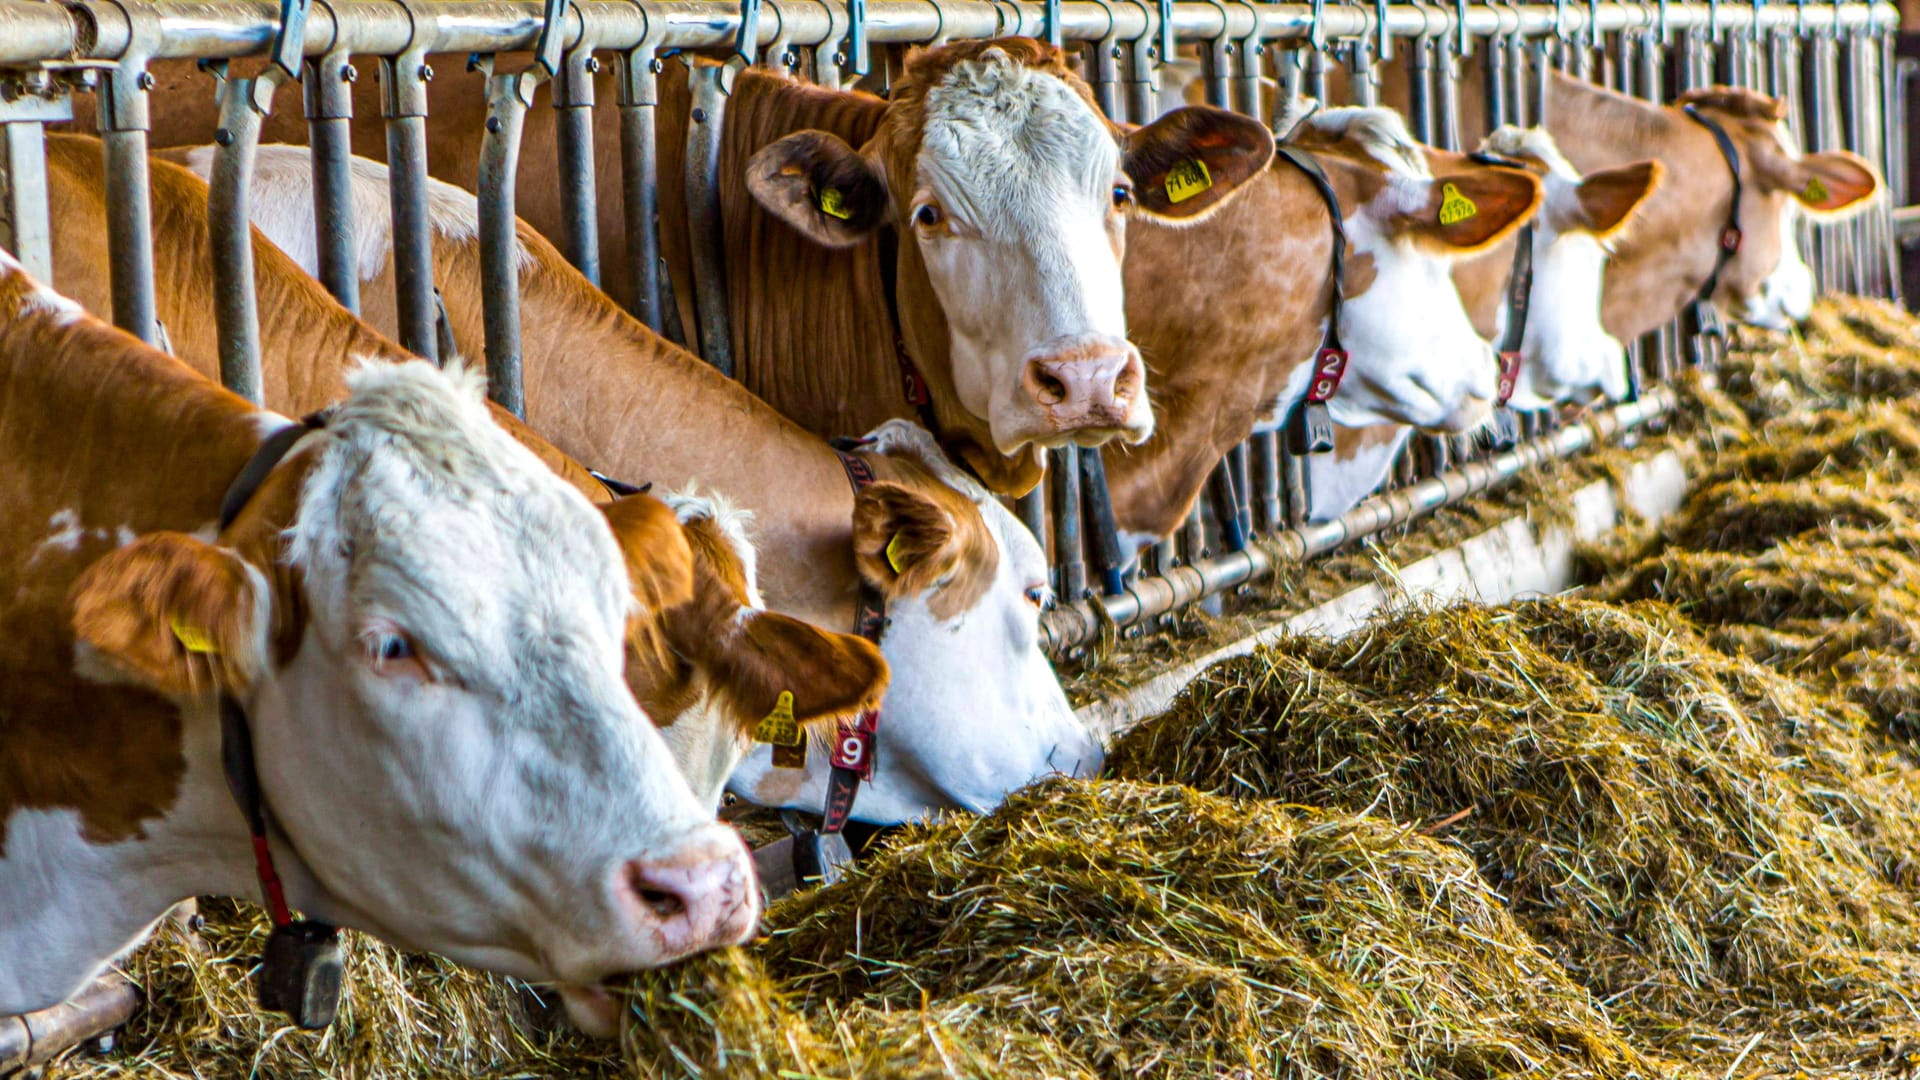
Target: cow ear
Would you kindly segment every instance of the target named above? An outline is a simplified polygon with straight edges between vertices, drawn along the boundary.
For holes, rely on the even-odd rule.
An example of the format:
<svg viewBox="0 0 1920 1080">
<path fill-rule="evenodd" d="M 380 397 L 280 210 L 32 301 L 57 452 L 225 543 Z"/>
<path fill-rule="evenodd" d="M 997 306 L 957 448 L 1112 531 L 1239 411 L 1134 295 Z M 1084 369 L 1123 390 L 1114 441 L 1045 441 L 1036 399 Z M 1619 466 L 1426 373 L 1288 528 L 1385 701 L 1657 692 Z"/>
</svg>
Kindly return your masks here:
<svg viewBox="0 0 1920 1080">
<path fill-rule="evenodd" d="M 734 704 L 736 716 L 749 732 L 778 707 L 783 692 L 790 693 L 793 717 L 802 724 L 838 719 L 877 706 L 887 687 L 891 673 L 877 646 L 861 637 L 822 630 L 788 616 L 756 610 L 746 617 L 744 632 L 715 659 L 720 668 L 717 672 Z"/>
<path fill-rule="evenodd" d="M 1537 178 L 1527 171 L 1507 168 L 1484 168 L 1440 176 L 1430 181 L 1427 201 L 1417 208 L 1396 213 L 1388 224 L 1390 231 L 1455 255 L 1478 253 L 1500 243 L 1538 210 L 1544 189 Z"/>
<path fill-rule="evenodd" d="M 643 493 L 624 497 L 602 507 L 624 557 L 635 602 L 643 612 L 658 613 L 688 602 L 694 595 L 693 555 L 677 515 L 663 502 Z"/>
<path fill-rule="evenodd" d="M 73 627 L 77 641 L 93 648 L 103 657 L 161 693 L 180 697 L 214 691 L 244 694 L 265 667 L 270 597 L 264 578 L 235 552 L 174 531 L 146 535 L 96 560 L 77 578 L 71 593 Z"/>
<path fill-rule="evenodd" d="M 1208 106 L 1192 106 L 1176 109 L 1150 124 L 1125 135 L 1124 170 L 1135 183 L 1135 204 L 1145 213 L 1164 219 L 1197 219 L 1223 203 L 1233 190 L 1267 168 L 1274 154 L 1272 134 L 1263 125 L 1251 118 Z"/>
<path fill-rule="evenodd" d="M 864 487 L 856 498 L 853 520 L 855 562 L 864 581 L 890 596 L 917 593 L 936 584 L 954 568 L 958 561 L 957 525 L 942 506 L 927 495 L 905 485 L 883 482 Z"/>
<path fill-rule="evenodd" d="M 862 241 L 886 220 L 889 195 L 882 175 L 873 163 L 834 134 L 808 129 L 784 137 L 757 151 L 748 163 L 747 185 L 754 198 L 770 213 L 816 242 L 829 247 L 847 247 Z"/>
<path fill-rule="evenodd" d="M 1856 211 L 1880 189 L 1878 176 L 1863 158 L 1846 151 L 1823 151 L 1802 156 L 1796 163 L 1791 193 L 1804 208 L 1817 215 L 1845 216 Z"/>
<path fill-rule="evenodd" d="M 1575 191 L 1580 211 L 1579 228 L 1605 240 L 1615 235 L 1624 228 L 1633 213 L 1663 181 L 1665 169 L 1659 161 L 1647 160 L 1615 168 L 1596 170 L 1586 175 Z"/>
</svg>

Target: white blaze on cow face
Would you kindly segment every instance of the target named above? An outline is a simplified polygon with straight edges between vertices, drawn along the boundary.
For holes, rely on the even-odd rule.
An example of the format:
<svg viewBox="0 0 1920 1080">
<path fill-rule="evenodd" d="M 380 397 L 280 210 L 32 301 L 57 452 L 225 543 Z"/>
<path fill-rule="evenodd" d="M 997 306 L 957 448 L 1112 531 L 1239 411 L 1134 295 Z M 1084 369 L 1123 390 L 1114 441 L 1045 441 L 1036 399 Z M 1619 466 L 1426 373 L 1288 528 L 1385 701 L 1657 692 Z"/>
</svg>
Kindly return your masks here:
<svg viewBox="0 0 1920 1080">
<path fill-rule="evenodd" d="M 1763 279 L 1759 289 L 1743 299 L 1739 316 L 1746 323 L 1769 330 L 1786 331 L 1810 316 L 1816 291 L 1813 272 L 1801 253 L 1798 204 L 1793 199 L 1783 199 L 1779 210 L 1780 258 L 1773 271 Z"/>
<path fill-rule="evenodd" d="M 966 409 L 989 420 L 997 449 L 1009 455 L 1025 445 L 1099 444 L 1117 433 L 1131 443 L 1146 439 L 1152 424 L 1141 357 L 1126 339 L 1120 262 L 1126 202 L 1116 206 L 1116 191 L 1129 189 L 1117 143 L 1105 120 L 1065 81 L 993 50 L 956 64 L 924 96 L 925 121 L 906 218 L 946 319 L 956 391 Z"/>
<path fill-rule="evenodd" d="M 885 526 L 872 536 L 884 547 L 886 529 L 905 528 L 945 530 L 928 558 L 940 562 L 930 586 L 890 594 L 881 649 L 896 676 L 883 704 L 873 779 L 860 787 L 853 817 L 880 825 L 923 820 L 945 811 L 988 812 L 1013 791 L 1053 773 L 1092 777 L 1102 766 L 1105 752 L 1097 736 L 1075 716 L 1040 645 L 1040 609 L 1050 600 L 1045 556 L 1024 526 L 981 487 L 949 464 L 925 430 L 897 420 L 874 431 L 872 451 L 918 462 L 953 491 L 944 513 L 976 516 L 910 524 L 875 510 L 870 520 Z M 758 747 L 735 775 L 729 789 L 755 803 L 818 811 L 825 797 L 828 765 L 826 746 L 815 743 L 804 770 L 773 768 L 769 750 Z M 956 587 L 979 592 L 966 609 L 952 612 L 945 602 Z M 968 549 L 961 564 L 946 563 L 957 547 Z M 910 562 L 900 582 L 917 581 Z M 934 504 L 915 501 L 916 512 Z"/>
<path fill-rule="evenodd" d="M 1627 227 L 1632 213 L 1651 193 L 1664 172 L 1657 162 L 1645 162 L 1614 169 L 1599 170 L 1586 179 L 1566 159 L 1545 129 L 1507 126 L 1494 130 L 1481 149 L 1528 163 L 1544 172 L 1545 199 L 1532 229 L 1532 281 L 1521 351 L 1523 359 L 1510 404 L 1519 409 L 1549 408 L 1562 401 L 1588 402 L 1600 395 L 1619 401 L 1628 393 L 1625 348 L 1605 330 L 1601 318 L 1603 279 L 1612 241 Z M 1501 332 L 1512 312 L 1503 306 Z"/>
<path fill-rule="evenodd" d="M 752 874 L 739 840 L 693 798 L 665 746 L 623 683 L 624 630 L 632 601 L 620 553 L 595 509 L 490 421 L 473 376 L 453 382 L 426 364 L 368 367 L 350 379 L 353 395 L 322 437 L 286 543 L 287 558 L 306 582 L 307 623 L 293 660 L 258 683 L 248 701 L 261 779 L 278 828 L 298 853 L 295 903 L 309 911 L 411 946 L 524 978 L 586 983 L 744 939 L 757 916 Z"/>
</svg>

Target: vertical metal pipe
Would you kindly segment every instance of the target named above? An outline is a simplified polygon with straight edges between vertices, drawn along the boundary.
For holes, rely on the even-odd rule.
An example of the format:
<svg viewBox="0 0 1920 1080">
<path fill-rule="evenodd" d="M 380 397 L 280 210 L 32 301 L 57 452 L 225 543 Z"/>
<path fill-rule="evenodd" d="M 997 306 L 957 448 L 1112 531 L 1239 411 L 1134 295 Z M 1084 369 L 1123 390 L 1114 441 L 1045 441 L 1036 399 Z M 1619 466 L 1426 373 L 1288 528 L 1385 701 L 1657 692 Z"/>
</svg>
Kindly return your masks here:
<svg viewBox="0 0 1920 1080">
<path fill-rule="evenodd" d="M 558 166 L 562 215 L 562 247 L 568 261 L 597 286 L 601 280 L 601 259 L 598 228 L 598 206 L 593 131 L 595 98 L 594 76 L 599 70 L 599 63 L 584 44 L 569 51 L 551 85 L 552 103 L 555 110 Z"/>
<path fill-rule="evenodd" d="M 1373 68 L 1371 48 L 1365 40 L 1356 40 L 1351 47 L 1351 68 L 1349 82 L 1349 105 L 1370 106 L 1377 104 L 1376 74 Z"/>
<path fill-rule="evenodd" d="M 666 323 L 662 303 L 660 242 L 656 222 L 658 203 L 658 169 L 655 120 L 658 98 L 657 75 L 662 65 L 650 47 L 623 53 L 619 59 L 619 103 L 623 206 L 631 295 L 625 299 L 630 312 L 656 333 L 666 333 Z"/>
<path fill-rule="evenodd" d="M 1045 485 L 1044 481 L 1028 493 L 1017 498 L 1015 505 L 1017 515 L 1045 552 L 1048 546 L 1047 529 L 1047 515 Z"/>
<path fill-rule="evenodd" d="M 156 347 L 160 341 L 156 316 L 147 138 L 149 127 L 148 94 L 154 78 L 140 65 L 118 67 L 101 73 L 98 128 L 102 139 L 108 204 L 115 212 L 108 214 L 109 272 L 114 324 Z"/>
<path fill-rule="evenodd" d="M 1530 106 L 1529 114 L 1532 118 L 1531 123 L 1542 125 L 1549 124 L 1548 105 L 1554 61 L 1552 55 L 1552 43 L 1550 39 L 1539 39 L 1531 43 L 1534 63 L 1534 93 Z"/>
<path fill-rule="evenodd" d="M 1409 96 L 1407 110 L 1414 137 L 1420 142 L 1431 143 L 1435 134 L 1431 98 L 1431 40 L 1423 37 L 1414 41 L 1408 50 L 1407 63 L 1409 78 Z"/>
<path fill-rule="evenodd" d="M 1283 454 L 1280 461 L 1282 485 L 1286 504 L 1286 518 L 1288 527 L 1297 529 L 1308 522 L 1310 514 L 1311 500 L 1308 485 L 1309 481 L 1305 458 L 1300 455 L 1286 451 L 1284 438 L 1281 443 Z"/>
<path fill-rule="evenodd" d="M 1123 592 L 1122 571 L 1129 553 L 1123 552 L 1116 530 L 1102 452 L 1099 448 L 1080 448 L 1076 454 L 1080 475 L 1086 560 L 1106 596 L 1119 595 Z"/>
<path fill-rule="evenodd" d="M 1506 123 L 1508 98 L 1507 40 L 1501 36 L 1487 40 L 1482 49 L 1482 60 L 1484 76 L 1486 117 L 1486 131 L 1491 132 Z"/>
<path fill-rule="evenodd" d="M 249 190 L 258 146 L 261 112 L 256 109 L 271 101 L 274 83 L 261 78 L 227 79 L 221 90 L 220 125 L 215 134 L 215 149 L 209 182 L 208 221 L 220 379 L 223 386 L 258 406 L 264 405 L 249 210 Z M 266 99 L 257 103 L 256 90 Z"/>
<path fill-rule="evenodd" d="M 1650 102 L 1659 103 L 1664 100 L 1664 86 L 1663 82 L 1664 68 L 1662 45 L 1656 33 L 1649 31 L 1644 34 L 1639 52 L 1640 69 L 1639 82 L 1639 96 Z"/>
<path fill-rule="evenodd" d="M 488 76 L 488 110 L 478 170 L 478 215 L 488 396 L 498 404 L 524 420 L 525 412 L 521 343 L 515 189 L 524 119 L 532 97 L 532 76 L 515 74 Z"/>
<path fill-rule="evenodd" d="M 1224 457 L 1210 474 L 1206 489 L 1208 507 L 1213 516 L 1224 551 L 1240 551 L 1245 549 L 1246 539 L 1239 516 L 1239 502 L 1230 461 Z"/>
<path fill-rule="evenodd" d="M 688 129 L 684 179 L 688 211 L 700 354 L 713 366 L 731 379 L 735 371 L 726 298 L 723 225 L 719 200 L 718 170 L 725 103 L 728 91 L 725 81 L 731 78 L 731 66 L 691 65 L 688 77 L 692 100 Z"/>
<path fill-rule="evenodd" d="M 426 84 L 433 75 L 422 54 L 409 53 L 382 59 L 380 67 L 386 128 L 394 254 L 394 272 L 400 345 L 419 355 L 443 363 L 447 358 L 439 356 L 431 226 L 427 213 Z"/>
<path fill-rule="evenodd" d="M 1082 551 L 1080 471 L 1076 460 L 1078 449 L 1072 445 L 1048 451 L 1047 475 L 1052 502 L 1051 520 L 1054 532 L 1055 594 L 1063 600 L 1079 600 L 1086 594 L 1086 570 Z"/>
<path fill-rule="evenodd" d="M 1255 529 L 1266 534 L 1272 534 L 1286 527 L 1281 506 L 1281 486 L 1279 452 L 1280 442 L 1277 432 L 1255 433 L 1250 440 L 1251 494 L 1255 510 Z"/>
<path fill-rule="evenodd" d="M 1150 123 L 1157 115 L 1157 97 L 1154 79 L 1154 47 L 1151 43 L 1153 17 L 1150 16 L 1148 34 L 1127 44 L 1124 55 L 1126 66 L 1127 115 L 1131 123 L 1142 124 Z"/>
<path fill-rule="evenodd" d="M 0 171 L 6 178 L 6 205 L 0 217 L 11 230 L 5 244 L 30 275 L 44 284 L 53 285 L 53 267 L 44 136 L 41 122 L 24 120 L 0 124 Z"/>
<path fill-rule="evenodd" d="M 1082 69 L 1088 76 L 1087 80 L 1094 94 L 1096 104 L 1109 119 L 1119 123 L 1126 118 L 1122 106 L 1117 59 L 1119 47 L 1113 40 L 1086 42 L 1082 50 Z"/>
<path fill-rule="evenodd" d="M 1436 59 L 1434 145 L 1449 151 L 1459 151 L 1461 147 L 1461 130 L 1459 114 L 1458 85 L 1459 73 L 1451 35 L 1442 35 L 1434 40 Z"/>
<path fill-rule="evenodd" d="M 333 52 L 309 62 L 302 84 L 308 124 L 315 207 L 318 278 L 326 289 L 352 313 L 360 313 L 359 273 L 350 166 L 351 148 L 352 84 L 357 75 L 346 53 Z"/>
<path fill-rule="evenodd" d="M 1639 74 L 1639 65 L 1637 54 L 1638 37 L 1634 31 L 1623 30 L 1618 33 L 1616 41 L 1617 58 L 1613 88 L 1626 95 L 1634 96 Z"/>
<path fill-rule="evenodd" d="M 1528 89 L 1528 60 L 1529 44 L 1525 38 L 1517 36 L 1509 39 L 1507 56 L 1509 73 L 1507 84 L 1508 99 L 1506 109 L 1507 123 L 1522 127 L 1529 126 L 1531 113 Z"/>
<path fill-rule="evenodd" d="M 1328 57 L 1323 50 L 1309 49 L 1304 52 L 1303 83 L 1303 92 L 1315 100 L 1325 104 L 1327 95 Z M 1258 113 L 1242 108 L 1252 116 Z M 1371 87 L 1370 80 L 1366 80 L 1369 90 Z"/>
</svg>

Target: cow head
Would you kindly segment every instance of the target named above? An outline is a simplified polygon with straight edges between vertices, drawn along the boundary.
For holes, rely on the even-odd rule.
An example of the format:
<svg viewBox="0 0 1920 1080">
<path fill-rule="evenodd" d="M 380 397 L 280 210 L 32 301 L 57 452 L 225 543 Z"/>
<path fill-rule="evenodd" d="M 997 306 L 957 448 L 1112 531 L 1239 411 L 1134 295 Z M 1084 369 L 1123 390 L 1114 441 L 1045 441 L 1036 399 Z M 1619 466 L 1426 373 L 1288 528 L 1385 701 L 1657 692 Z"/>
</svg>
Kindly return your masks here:
<svg viewBox="0 0 1920 1080">
<path fill-rule="evenodd" d="M 1732 139 L 1742 162 L 1742 248 L 1722 272 L 1713 300 L 1721 308 L 1752 324 L 1780 330 L 1808 316 L 1814 295 L 1814 280 L 1797 247 L 1794 224 L 1802 212 L 1823 220 L 1839 220 L 1863 211 L 1880 189 L 1879 177 L 1865 160 L 1845 150 L 1802 154 L 1786 124 L 1787 102 L 1744 89 L 1715 87 L 1682 93 L 1675 104 L 1692 106 L 1719 123 Z M 1724 165 L 1713 175 L 1723 191 L 1728 188 L 1729 176 Z M 1702 215 L 1708 226 L 1717 227 L 1725 219 Z"/>
<path fill-rule="evenodd" d="M 592 506 L 489 420 L 477 377 L 417 362 L 360 369 L 332 420 L 273 471 L 231 526 L 210 540 L 173 532 L 145 535 L 96 561 L 73 586 L 76 637 L 112 669 L 210 717 L 214 694 L 232 695 L 250 717 L 257 766 L 291 903 L 312 915 L 516 977 L 585 984 L 744 939 L 758 915 L 752 872 L 740 840 L 695 798 L 622 679 L 623 638 L 634 600 L 612 534 Z M 670 600 L 691 591 L 684 563 L 640 587 Z M 217 810 L 222 822 L 240 823 L 230 803 Z"/>
<path fill-rule="evenodd" d="M 860 789 L 854 817 L 881 825 L 923 819 L 947 810 L 986 811 L 999 804 L 1006 794 L 1050 773 L 1093 775 L 1104 761 L 1100 741 L 1076 718 L 1040 645 L 1040 613 L 1051 598 L 1046 561 L 1032 535 L 991 494 L 948 462 L 928 432 L 897 420 L 874 431 L 867 449 L 881 478 L 855 498 L 853 533 L 857 569 L 865 584 L 885 597 L 887 621 L 880 646 L 897 677 L 884 701 L 873 781 Z M 822 805 L 828 771 L 825 748 L 813 746 L 805 770 L 773 768 L 768 751 L 755 750 L 729 787 L 755 803 L 815 810 Z"/>
<path fill-rule="evenodd" d="M 1473 327 L 1450 276 L 1454 261 L 1498 245 L 1533 214 L 1543 198 L 1540 182 L 1523 170 L 1464 163 L 1436 177 L 1398 115 L 1384 108 L 1340 108 L 1317 111 L 1296 127 L 1292 142 L 1316 156 L 1341 199 L 1348 241 L 1346 298 L 1341 331 L 1351 358 L 1346 376 L 1328 405 L 1336 422 L 1349 428 L 1390 421 L 1448 434 L 1470 430 L 1485 421 L 1497 392 L 1497 364 L 1492 349 Z"/>
<path fill-rule="evenodd" d="M 755 553 L 745 533 L 750 515 L 719 499 L 688 494 L 626 497 L 604 508 L 630 563 L 657 564 L 663 552 L 684 551 L 692 572 L 692 594 L 668 603 L 643 603 L 628 627 L 627 681 L 661 732 L 702 806 L 717 807 L 727 781 L 771 716 L 790 714 L 803 733 L 877 704 L 888 683 L 888 668 L 878 649 L 862 637 L 825 631 L 763 607 L 756 581 Z"/>
<path fill-rule="evenodd" d="M 896 297 L 906 344 L 932 384 L 943 439 L 997 489 L 1031 486 L 1035 447 L 1145 440 L 1153 424 L 1141 358 L 1126 336 L 1120 267 L 1126 219 L 1134 213 L 1187 221 L 1208 213 L 1269 161 L 1272 137 L 1256 121 L 1212 108 L 1181 109 L 1144 128 L 1124 132 L 1101 115 L 1062 51 L 1028 39 L 948 44 L 910 57 L 906 79 L 894 89 L 878 134 L 860 149 L 820 130 L 796 132 L 761 149 L 749 163 L 748 188 L 767 210 L 821 244 L 846 246 L 889 228 L 898 239 Z"/>
<path fill-rule="evenodd" d="M 1602 281 L 1612 241 L 1626 229 L 1634 212 L 1657 187 L 1665 171 L 1658 161 L 1639 161 L 1582 175 L 1565 159 L 1545 129 L 1507 126 L 1495 130 L 1483 144 L 1482 149 L 1522 163 L 1542 178 L 1546 194 L 1532 233 L 1532 281 L 1521 351 L 1524 358 L 1511 400 L 1518 409 L 1546 408 L 1563 401 L 1588 402 L 1602 396 L 1622 401 L 1628 392 L 1625 348 L 1601 324 Z M 1508 316 L 1504 284 L 1500 294 L 1500 315 Z"/>
</svg>

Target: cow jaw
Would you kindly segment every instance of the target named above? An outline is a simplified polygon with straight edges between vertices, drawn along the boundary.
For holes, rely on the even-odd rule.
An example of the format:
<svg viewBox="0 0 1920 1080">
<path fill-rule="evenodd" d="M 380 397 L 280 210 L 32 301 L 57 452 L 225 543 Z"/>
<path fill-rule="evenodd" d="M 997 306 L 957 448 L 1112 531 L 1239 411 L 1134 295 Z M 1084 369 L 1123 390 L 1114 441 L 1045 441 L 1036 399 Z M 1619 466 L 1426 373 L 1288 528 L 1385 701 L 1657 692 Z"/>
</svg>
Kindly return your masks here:
<svg viewBox="0 0 1920 1080">
<path fill-rule="evenodd" d="M 955 64 L 925 96 L 925 127 L 908 176 L 898 178 L 899 227 L 912 239 L 945 321 L 951 370 L 961 405 L 988 420 L 996 449 L 1008 456 L 1030 446 L 1099 445 L 1116 437 L 1135 444 L 1150 435 L 1152 420 L 1141 357 L 1126 339 L 1120 261 L 1125 217 L 1114 192 L 1129 185 L 1112 129 L 1066 81 L 990 49 L 979 57 Z"/>
<path fill-rule="evenodd" d="M 1739 309 L 1742 321 L 1761 328 L 1784 332 L 1810 316 L 1816 289 L 1812 272 L 1802 255 L 1798 241 L 1798 210 L 1793 200 L 1782 198 L 1779 210 L 1780 257 L 1774 268 L 1762 281 L 1758 289 L 1744 298 Z"/>
<path fill-rule="evenodd" d="M 750 866 L 737 838 L 697 803 L 622 681 L 623 637 L 631 597 L 620 555 L 603 520 L 581 497 L 490 422 L 472 378 L 459 388 L 424 364 L 364 369 L 319 450 L 288 537 L 286 558 L 305 583 L 307 618 L 293 657 L 249 697 L 259 771 L 276 823 L 305 870 L 292 880 L 296 905 L 423 949 L 525 978 L 589 983 L 743 939 L 758 913 Z"/>
</svg>

